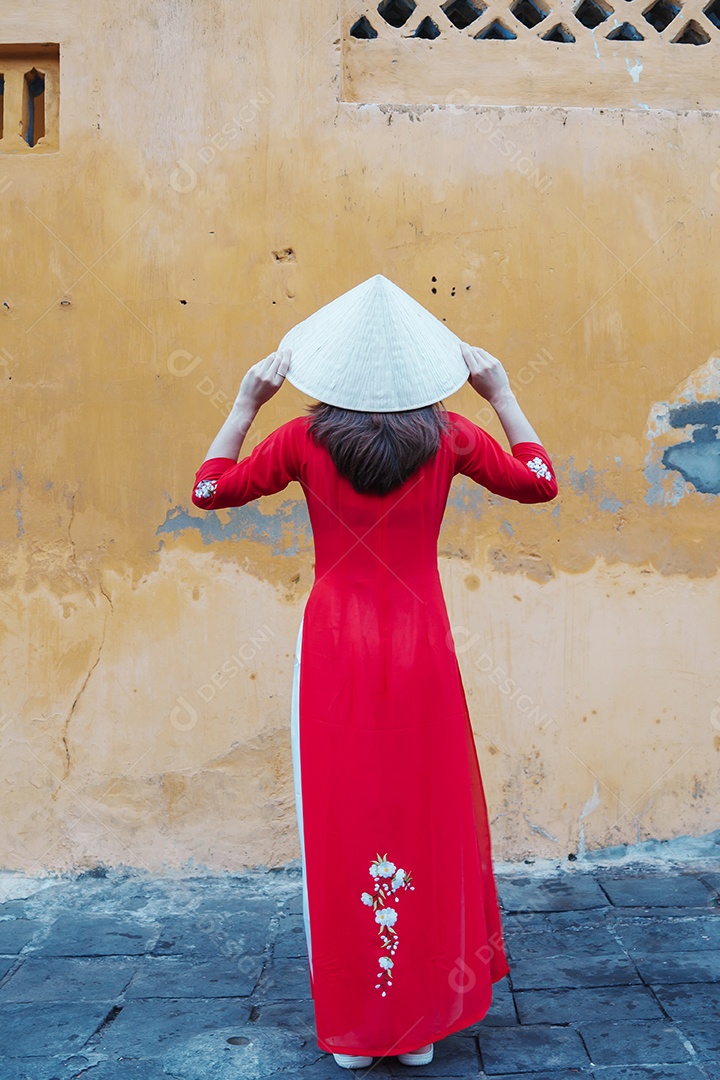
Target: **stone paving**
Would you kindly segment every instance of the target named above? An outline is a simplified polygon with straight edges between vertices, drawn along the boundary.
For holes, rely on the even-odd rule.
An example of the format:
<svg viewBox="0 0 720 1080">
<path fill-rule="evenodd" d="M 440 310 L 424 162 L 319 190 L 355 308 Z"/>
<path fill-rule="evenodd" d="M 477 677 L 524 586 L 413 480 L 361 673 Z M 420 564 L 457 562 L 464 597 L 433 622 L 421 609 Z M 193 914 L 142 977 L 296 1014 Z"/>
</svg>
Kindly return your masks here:
<svg viewBox="0 0 720 1080">
<path fill-rule="evenodd" d="M 552 875 L 497 872 L 512 975 L 495 986 L 492 1008 L 483 1021 L 437 1043 L 432 1065 L 410 1069 L 393 1058 L 376 1058 L 371 1067 L 352 1073 L 341 1069 L 316 1044 L 301 912 L 301 880 L 298 866 L 219 877 L 154 878 L 133 872 L 99 870 L 76 877 L 22 879 L 0 874 L 0 896 L 16 896 L 0 904 L 0 1080 L 228 1080 L 319 1079 L 352 1076 L 529 1080 L 720 1080 L 720 864 L 714 869 L 696 867 L 556 870 Z"/>
</svg>

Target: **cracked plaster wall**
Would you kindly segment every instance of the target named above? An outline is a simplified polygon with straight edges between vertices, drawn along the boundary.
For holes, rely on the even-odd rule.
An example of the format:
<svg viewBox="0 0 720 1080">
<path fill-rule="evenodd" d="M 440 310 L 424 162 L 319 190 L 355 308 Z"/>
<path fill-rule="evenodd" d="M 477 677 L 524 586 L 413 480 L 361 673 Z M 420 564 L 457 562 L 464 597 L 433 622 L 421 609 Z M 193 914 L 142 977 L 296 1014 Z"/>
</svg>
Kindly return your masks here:
<svg viewBox="0 0 720 1080">
<path fill-rule="evenodd" d="M 562 496 L 551 506 L 520 507 L 456 480 L 440 542 L 441 570 L 467 688 L 499 858 L 568 855 L 617 844 L 717 829 L 717 767 L 720 757 L 716 447 L 718 321 L 710 263 L 716 246 L 720 123 L 715 113 L 617 109 L 391 107 L 342 103 L 336 4 L 312 0 L 277 17 L 269 5 L 179 3 L 9 3 L 0 15 L 3 41 L 61 41 L 60 152 L 0 159 L 1 267 L 0 319 L 5 448 L 2 484 L 3 679 L 1 728 L 2 866 L 34 873 L 97 864 L 237 868 L 298 857 L 288 728 L 293 647 L 313 570 L 306 511 L 297 486 L 257 505 L 206 516 L 190 504 L 191 481 L 248 365 L 272 350 L 289 327 L 327 300 L 379 270 L 397 281 L 464 337 L 500 356 L 556 463 Z M 303 396 L 288 385 L 258 417 L 247 447 L 305 407 Z M 481 401 L 465 388 L 446 403 L 501 434 Z M 507 140 L 521 146 L 544 179 L 541 188 L 508 161 Z M 680 409 L 703 405 L 703 416 L 677 428 Z M 683 442 L 705 457 L 675 457 Z"/>
</svg>

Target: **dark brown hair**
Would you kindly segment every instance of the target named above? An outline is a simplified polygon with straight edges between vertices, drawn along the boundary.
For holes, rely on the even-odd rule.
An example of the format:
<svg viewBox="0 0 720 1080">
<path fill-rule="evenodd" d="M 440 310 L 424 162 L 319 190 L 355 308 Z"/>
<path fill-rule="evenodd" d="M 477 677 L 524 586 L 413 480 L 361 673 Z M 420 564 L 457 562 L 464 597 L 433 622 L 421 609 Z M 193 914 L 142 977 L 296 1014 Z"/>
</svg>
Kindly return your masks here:
<svg viewBox="0 0 720 1080">
<path fill-rule="evenodd" d="M 442 434 L 449 426 L 444 407 L 441 403 L 407 411 L 383 413 L 364 412 L 344 409 L 319 402 L 309 408 L 311 419 L 309 429 L 316 442 L 327 449 L 337 470 L 350 481 L 355 490 L 362 494 L 386 494 L 402 485 L 407 478 L 437 453 Z"/>
</svg>

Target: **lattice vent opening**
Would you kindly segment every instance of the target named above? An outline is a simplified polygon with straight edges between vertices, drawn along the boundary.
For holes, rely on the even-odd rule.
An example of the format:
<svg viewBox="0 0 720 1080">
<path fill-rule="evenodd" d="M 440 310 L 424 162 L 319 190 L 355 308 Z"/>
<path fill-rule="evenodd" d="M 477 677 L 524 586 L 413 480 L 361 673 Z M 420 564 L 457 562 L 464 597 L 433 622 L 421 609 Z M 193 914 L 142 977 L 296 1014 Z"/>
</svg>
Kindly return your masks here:
<svg viewBox="0 0 720 1080">
<path fill-rule="evenodd" d="M 574 43 L 576 39 L 567 27 L 563 23 L 559 23 L 554 26 L 542 36 L 543 40 L 561 43 Z"/>
<path fill-rule="evenodd" d="M 453 25 L 459 29 L 465 29 L 481 15 L 486 10 L 486 6 L 481 3 L 478 4 L 470 2 L 470 0 L 449 0 L 449 2 L 441 5 L 441 9 Z"/>
<path fill-rule="evenodd" d="M 533 28 L 546 18 L 549 12 L 540 3 L 535 0 L 517 0 L 510 9 L 517 20 L 528 28 Z"/>
<path fill-rule="evenodd" d="M 378 33 L 366 17 L 364 15 L 354 23 L 350 30 L 350 35 L 357 39 L 371 40 L 378 37 Z"/>
<path fill-rule="evenodd" d="M 613 12 L 612 8 L 603 5 L 594 0 L 583 0 L 575 12 L 575 18 L 584 26 L 590 29 L 594 29 L 608 19 Z"/>
<path fill-rule="evenodd" d="M 670 2 L 670 0 L 656 0 L 658 1 L 648 8 L 643 13 L 643 17 L 653 28 L 659 32 L 663 32 L 677 16 L 681 9 L 679 5 Z"/>
<path fill-rule="evenodd" d="M 503 24 L 501 20 L 495 19 L 491 24 L 475 35 L 475 40 L 514 40 L 518 37 L 514 32 Z"/>
<path fill-rule="evenodd" d="M 711 3 L 706 6 L 703 10 L 706 16 L 716 27 L 720 29 L 720 0 L 711 0 Z"/>
<path fill-rule="evenodd" d="M 608 40 L 630 41 L 640 41 L 644 40 L 644 36 L 631 24 L 625 22 L 606 35 Z"/>
<path fill-rule="evenodd" d="M 385 21 L 390 25 L 396 28 L 402 27 L 407 21 L 413 13 L 417 5 L 413 0 L 382 0 L 378 7 L 378 12 Z"/>
<path fill-rule="evenodd" d="M 704 28 L 699 25 L 696 21 L 691 19 L 685 26 L 681 32 L 673 40 L 674 43 L 679 43 L 695 45 L 702 45 L 707 44 L 710 40 L 710 36 Z"/>
<path fill-rule="evenodd" d="M 412 36 L 428 40 L 433 40 L 439 36 L 441 32 L 436 23 L 427 15 L 420 23 Z"/>
</svg>

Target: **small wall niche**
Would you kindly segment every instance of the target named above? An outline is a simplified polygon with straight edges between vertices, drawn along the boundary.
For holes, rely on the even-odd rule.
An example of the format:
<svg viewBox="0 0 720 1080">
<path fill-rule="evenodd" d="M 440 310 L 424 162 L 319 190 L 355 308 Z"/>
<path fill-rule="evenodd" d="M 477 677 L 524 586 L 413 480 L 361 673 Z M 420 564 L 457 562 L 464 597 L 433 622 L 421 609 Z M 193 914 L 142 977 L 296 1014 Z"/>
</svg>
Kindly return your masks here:
<svg viewBox="0 0 720 1080">
<path fill-rule="evenodd" d="M 36 44 L 14 43 L 0 45 L 0 154 L 35 154 L 58 151 L 59 147 L 59 43 L 42 43 Z"/>
</svg>

